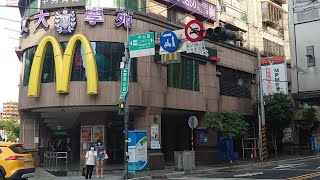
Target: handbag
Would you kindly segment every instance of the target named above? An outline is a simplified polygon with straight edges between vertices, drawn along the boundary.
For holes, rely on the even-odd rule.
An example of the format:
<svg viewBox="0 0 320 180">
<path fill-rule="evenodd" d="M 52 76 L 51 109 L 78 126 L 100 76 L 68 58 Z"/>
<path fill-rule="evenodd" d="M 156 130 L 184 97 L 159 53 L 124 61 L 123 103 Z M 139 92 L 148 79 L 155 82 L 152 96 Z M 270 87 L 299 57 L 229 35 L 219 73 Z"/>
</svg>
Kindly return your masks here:
<svg viewBox="0 0 320 180">
<path fill-rule="evenodd" d="M 87 172 L 87 168 L 85 167 L 83 167 L 82 172 L 82 176 L 86 176 Z"/>
<path fill-rule="evenodd" d="M 108 159 L 109 158 L 107 153 L 105 153 L 104 158 L 104 159 Z"/>
</svg>

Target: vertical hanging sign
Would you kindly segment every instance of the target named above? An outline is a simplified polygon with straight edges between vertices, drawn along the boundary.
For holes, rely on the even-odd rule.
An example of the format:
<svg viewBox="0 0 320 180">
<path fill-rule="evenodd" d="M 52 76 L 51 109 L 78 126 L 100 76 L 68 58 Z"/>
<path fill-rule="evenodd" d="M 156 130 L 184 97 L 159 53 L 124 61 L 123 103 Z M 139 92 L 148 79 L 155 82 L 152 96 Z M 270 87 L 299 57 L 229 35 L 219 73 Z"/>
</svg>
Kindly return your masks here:
<svg viewBox="0 0 320 180">
<path fill-rule="evenodd" d="M 129 79 L 129 73 L 128 68 L 122 68 L 121 71 L 121 82 L 120 97 L 119 99 L 124 99 L 128 91 Z"/>
</svg>

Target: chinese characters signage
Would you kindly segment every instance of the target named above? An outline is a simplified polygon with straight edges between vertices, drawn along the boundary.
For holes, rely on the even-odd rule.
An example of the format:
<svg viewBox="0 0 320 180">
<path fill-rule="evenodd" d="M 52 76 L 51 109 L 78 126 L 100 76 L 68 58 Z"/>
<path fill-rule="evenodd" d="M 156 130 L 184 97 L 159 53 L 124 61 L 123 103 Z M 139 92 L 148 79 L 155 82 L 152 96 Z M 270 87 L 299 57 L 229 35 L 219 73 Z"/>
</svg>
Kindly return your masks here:
<svg viewBox="0 0 320 180">
<path fill-rule="evenodd" d="M 170 3 L 189 11 L 193 13 L 193 14 L 197 14 L 201 16 L 210 20 L 216 20 L 216 5 L 210 3 L 204 0 L 160 0 L 162 1 Z"/>
<path fill-rule="evenodd" d="M 94 26 L 97 22 L 102 22 L 103 24 L 104 20 L 103 8 L 95 7 L 87 6 L 89 7 L 86 7 L 85 19 L 84 20 L 85 22 L 89 22 L 89 24 Z"/>
<path fill-rule="evenodd" d="M 128 91 L 129 79 L 129 75 L 128 68 L 122 68 L 121 71 L 121 86 L 120 95 L 120 99 L 124 99 Z"/>
<path fill-rule="evenodd" d="M 285 63 L 281 63 L 283 64 L 277 64 L 267 65 L 261 66 L 262 73 L 263 93 L 265 95 L 273 94 L 275 93 L 279 93 L 288 94 L 288 89 L 287 72 L 287 68 Z"/>
<path fill-rule="evenodd" d="M 45 17 L 48 17 L 49 15 L 49 13 L 44 13 L 42 9 L 39 13 L 39 14 L 36 15 L 35 14 L 34 19 L 38 19 L 37 22 L 34 27 L 35 31 L 40 25 L 40 24 L 44 24 L 42 25 L 47 28 L 49 27 L 49 25 L 46 21 Z"/>
<path fill-rule="evenodd" d="M 133 13 L 129 11 L 127 13 L 125 10 L 117 9 L 116 11 L 117 15 L 115 21 L 115 26 L 119 27 L 119 26 L 123 25 L 127 28 L 130 28 L 132 25 L 132 19 Z"/>
<path fill-rule="evenodd" d="M 20 34 L 23 35 L 24 33 L 28 33 L 29 32 L 29 28 L 27 27 L 28 25 L 29 17 L 25 16 L 24 15 L 21 21 L 21 29 Z"/>
<path fill-rule="evenodd" d="M 85 0 L 41 0 L 41 8 L 44 9 L 57 8 L 68 7 L 85 6 L 86 2 Z"/>
</svg>

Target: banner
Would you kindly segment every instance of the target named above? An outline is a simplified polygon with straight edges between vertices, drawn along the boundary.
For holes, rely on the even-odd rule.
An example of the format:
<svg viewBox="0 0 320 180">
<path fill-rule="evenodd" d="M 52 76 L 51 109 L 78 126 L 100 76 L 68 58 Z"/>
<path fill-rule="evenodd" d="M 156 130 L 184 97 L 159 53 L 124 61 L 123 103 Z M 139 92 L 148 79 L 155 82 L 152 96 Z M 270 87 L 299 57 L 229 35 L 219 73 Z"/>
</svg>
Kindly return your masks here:
<svg viewBox="0 0 320 180">
<path fill-rule="evenodd" d="M 92 140 L 92 126 L 81 126 L 81 142 L 91 142 Z"/>
<path fill-rule="evenodd" d="M 283 64 L 276 64 L 261 66 L 262 75 L 263 93 L 264 95 L 268 95 L 276 93 L 279 93 L 288 94 L 288 87 L 287 72 L 287 68 L 285 63 L 281 63 Z"/>
<path fill-rule="evenodd" d="M 160 149 L 159 134 L 159 125 L 157 124 L 152 124 L 151 127 L 151 149 Z"/>
<path fill-rule="evenodd" d="M 98 126 L 93 126 L 93 139 L 92 141 L 96 142 L 99 138 L 103 143 L 104 141 L 104 125 L 96 125 Z"/>
<path fill-rule="evenodd" d="M 170 3 L 178 7 L 180 7 L 192 13 L 192 14 L 196 14 L 201 16 L 207 19 L 214 20 L 216 20 L 216 5 L 215 5 L 204 0 L 161 0 L 162 1 Z"/>
<path fill-rule="evenodd" d="M 209 145 L 208 138 L 209 131 L 208 128 L 197 128 L 195 129 L 196 141 L 196 145 L 199 146 L 205 146 Z"/>
</svg>

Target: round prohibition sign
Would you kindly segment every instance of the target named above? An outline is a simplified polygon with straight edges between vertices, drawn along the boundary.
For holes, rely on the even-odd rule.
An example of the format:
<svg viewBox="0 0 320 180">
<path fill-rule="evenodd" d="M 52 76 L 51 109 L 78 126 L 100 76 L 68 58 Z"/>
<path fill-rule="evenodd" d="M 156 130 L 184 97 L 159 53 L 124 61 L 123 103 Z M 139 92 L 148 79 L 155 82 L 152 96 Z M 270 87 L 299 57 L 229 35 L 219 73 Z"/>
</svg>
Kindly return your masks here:
<svg viewBox="0 0 320 180">
<path fill-rule="evenodd" d="M 196 42 L 201 40 L 202 38 L 202 36 L 198 33 L 202 31 L 203 31 L 203 26 L 199 20 L 193 20 L 189 22 L 185 27 L 185 35 L 188 41 L 189 40 L 191 42 Z"/>
</svg>

